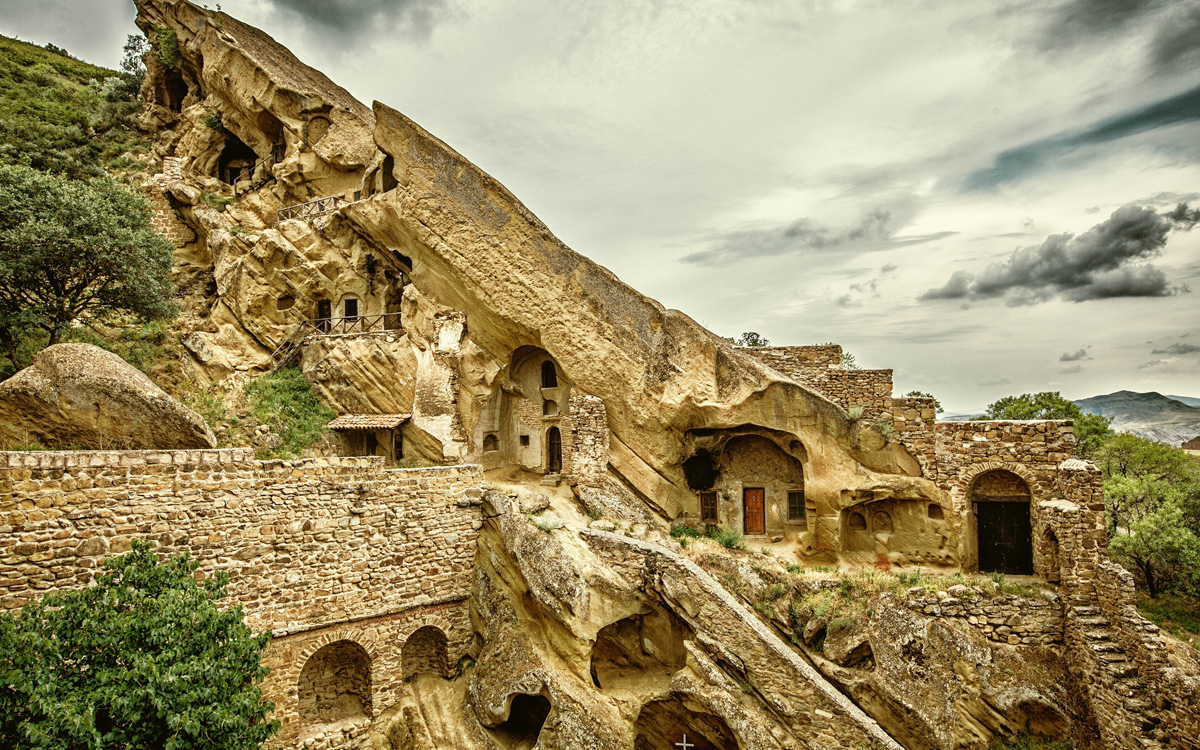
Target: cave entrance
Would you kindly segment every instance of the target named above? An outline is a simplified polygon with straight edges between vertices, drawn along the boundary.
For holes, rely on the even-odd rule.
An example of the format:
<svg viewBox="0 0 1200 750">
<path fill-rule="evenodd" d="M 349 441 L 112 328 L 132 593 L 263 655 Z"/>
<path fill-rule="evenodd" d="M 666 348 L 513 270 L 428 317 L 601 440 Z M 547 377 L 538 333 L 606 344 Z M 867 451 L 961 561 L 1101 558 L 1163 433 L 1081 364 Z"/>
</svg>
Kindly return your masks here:
<svg viewBox="0 0 1200 750">
<path fill-rule="evenodd" d="M 233 185 L 243 179 L 249 179 L 252 175 L 254 165 L 258 157 L 254 151 L 236 136 L 231 133 L 227 133 L 225 146 L 218 160 L 218 178 L 227 184 Z"/>
<path fill-rule="evenodd" d="M 402 651 L 402 675 L 406 680 L 420 673 L 432 673 L 445 677 L 447 673 L 447 637 L 439 628 L 432 626 L 424 626 L 413 632 L 404 644 Z"/>
<path fill-rule="evenodd" d="M 164 81 L 165 105 L 172 111 L 178 113 L 182 111 L 183 103 L 187 96 L 189 90 L 187 84 L 181 75 L 177 71 L 173 74 L 168 76 Z"/>
<path fill-rule="evenodd" d="M 1031 512 L 1031 493 L 1025 481 L 1014 473 L 1003 470 L 992 470 L 980 475 L 973 484 L 970 494 L 977 529 L 978 569 L 982 572 L 995 572 L 1014 575 L 1030 575 L 1034 572 Z"/>
<path fill-rule="evenodd" d="M 657 609 L 650 613 L 628 617 L 606 626 L 598 632 L 591 658 L 591 674 L 594 685 L 604 690 L 667 687 L 672 675 L 685 665 L 687 654 L 685 641 L 691 634 L 687 626 L 665 609 Z"/>
<path fill-rule="evenodd" d="M 680 695 L 650 702 L 643 707 L 635 725 L 636 736 L 633 750 L 658 750 L 676 747 L 686 733 L 688 744 L 698 750 L 738 750 L 739 746 L 735 734 L 721 717 L 691 708 Z"/>
<path fill-rule="evenodd" d="M 306 662 L 300 674 L 298 685 L 298 712 L 303 726 L 322 725 L 369 718 L 371 714 L 371 658 L 358 643 L 344 640 L 326 645 L 313 654 Z"/>
<path fill-rule="evenodd" d="M 507 750 L 531 750 L 537 743 L 543 726 L 552 709 L 552 705 L 549 699 L 543 695 L 516 694 L 512 697 L 507 720 L 490 730 L 493 734 Z"/>
</svg>

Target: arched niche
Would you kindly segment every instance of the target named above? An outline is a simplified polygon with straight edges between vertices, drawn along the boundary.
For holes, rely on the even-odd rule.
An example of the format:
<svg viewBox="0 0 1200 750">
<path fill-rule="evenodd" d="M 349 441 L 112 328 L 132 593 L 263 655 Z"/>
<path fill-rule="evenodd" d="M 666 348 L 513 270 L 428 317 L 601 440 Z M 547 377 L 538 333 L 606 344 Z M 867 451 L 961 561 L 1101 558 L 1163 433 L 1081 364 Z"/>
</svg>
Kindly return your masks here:
<svg viewBox="0 0 1200 750">
<path fill-rule="evenodd" d="M 606 690 L 643 687 L 656 683 L 664 688 L 670 683 L 671 676 L 685 666 L 687 657 L 685 641 L 692 637 L 690 628 L 666 609 L 658 608 L 649 613 L 630 616 L 604 627 L 598 632 L 591 656 L 590 672 L 594 686 Z"/>
<path fill-rule="evenodd" d="M 569 380 L 547 351 L 533 346 L 523 346 L 515 351 L 509 364 L 507 378 L 497 378 L 498 388 L 481 408 L 474 432 L 474 444 L 479 447 L 478 459 L 486 470 L 516 466 L 537 473 L 557 473 L 570 463 L 569 448 L 559 425 L 568 414 L 572 388 Z M 557 387 L 549 389 L 543 388 L 545 372 L 555 372 Z M 497 438 L 496 450 L 485 444 L 488 434 Z M 552 437 L 557 439 L 557 450 L 551 443 Z"/>
<path fill-rule="evenodd" d="M 1029 486 L 1021 476 L 1005 469 L 993 469 L 977 475 L 967 492 L 975 523 L 975 538 L 979 571 L 1019 575 L 1033 575 L 1032 499 Z"/>
<path fill-rule="evenodd" d="M 234 134 L 227 132 L 225 138 L 225 144 L 218 159 L 218 178 L 227 184 L 233 185 L 241 180 L 251 178 L 257 155 L 253 150 Z"/>
<path fill-rule="evenodd" d="M 505 720 L 489 730 L 500 746 L 509 750 L 532 750 L 537 744 L 543 727 L 553 708 L 552 703 L 546 695 L 517 693 L 510 697 L 508 714 Z"/>
<path fill-rule="evenodd" d="M 667 698 L 652 701 L 643 706 L 635 723 L 636 737 L 634 743 L 635 750 L 655 750 L 677 747 L 685 734 L 690 747 L 696 750 L 738 750 L 740 746 L 733 731 L 722 717 L 704 711 L 703 707 L 678 694 L 674 694 Z"/>
<path fill-rule="evenodd" d="M 310 117 L 305 125 L 305 141 L 311 146 L 317 145 L 330 129 L 332 124 L 329 118 L 323 115 L 315 115 Z"/>
<path fill-rule="evenodd" d="M 448 672 L 447 656 L 448 650 L 448 639 L 444 632 L 434 626 L 423 626 L 412 633 L 405 642 L 402 651 L 402 677 L 407 680 L 420 673 L 431 673 L 445 677 Z"/>
<path fill-rule="evenodd" d="M 363 647 L 351 641 L 343 640 L 328 644 L 317 651 L 304 663 L 298 682 L 298 713 L 302 726 L 309 727 L 368 718 L 372 717 L 371 659 Z"/>
<path fill-rule="evenodd" d="M 747 535 L 776 534 L 791 524 L 798 528 L 807 526 L 807 503 L 804 499 L 805 475 L 802 463 L 783 449 L 774 441 L 760 435 L 738 435 L 724 444 L 718 463 L 718 479 L 713 485 L 737 505 L 721 515 L 741 520 L 741 531 Z M 792 507 L 796 508 L 796 517 L 792 518 Z"/>
</svg>

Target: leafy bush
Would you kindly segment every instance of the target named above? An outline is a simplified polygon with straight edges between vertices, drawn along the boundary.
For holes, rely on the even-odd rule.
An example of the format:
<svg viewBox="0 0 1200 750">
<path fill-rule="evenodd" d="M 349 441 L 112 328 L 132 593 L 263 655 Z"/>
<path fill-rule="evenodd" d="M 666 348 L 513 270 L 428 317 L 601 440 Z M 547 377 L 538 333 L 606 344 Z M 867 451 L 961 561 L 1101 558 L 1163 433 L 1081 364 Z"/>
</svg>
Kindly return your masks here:
<svg viewBox="0 0 1200 750">
<path fill-rule="evenodd" d="M 250 404 L 252 413 L 259 423 L 268 426 L 281 437 L 282 443 L 277 450 L 270 452 L 271 456 L 283 458 L 296 458 L 308 447 L 328 433 L 327 423 L 335 417 L 334 413 L 322 404 L 299 368 L 292 366 L 258 378 L 246 384 L 243 391 Z"/>
<path fill-rule="evenodd" d="M 153 45 L 159 60 L 166 69 L 172 71 L 177 70 L 181 59 L 181 55 L 176 32 L 172 29 L 167 27 L 160 27 L 155 30 Z"/>
<path fill-rule="evenodd" d="M 714 540 L 726 548 L 733 549 L 745 549 L 746 545 L 740 533 L 723 525 L 708 527 L 705 535 L 709 538 Z"/>
<path fill-rule="evenodd" d="M 252 750 L 278 732 L 279 722 L 266 720 L 274 705 L 263 699 L 258 685 L 268 672 L 260 660 L 271 634 L 253 635 L 243 621 L 241 607 L 219 608 L 216 603 L 225 596 L 227 573 L 221 572 L 200 584 L 193 576 L 199 565 L 183 554 L 160 562 L 148 542 L 134 541 L 131 553 L 107 560 L 95 587 L 50 595 L 16 613 L 0 613 L 0 735 L 3 747 L 82 748 L 167 748 L 173 750 Z"/>
</svg>

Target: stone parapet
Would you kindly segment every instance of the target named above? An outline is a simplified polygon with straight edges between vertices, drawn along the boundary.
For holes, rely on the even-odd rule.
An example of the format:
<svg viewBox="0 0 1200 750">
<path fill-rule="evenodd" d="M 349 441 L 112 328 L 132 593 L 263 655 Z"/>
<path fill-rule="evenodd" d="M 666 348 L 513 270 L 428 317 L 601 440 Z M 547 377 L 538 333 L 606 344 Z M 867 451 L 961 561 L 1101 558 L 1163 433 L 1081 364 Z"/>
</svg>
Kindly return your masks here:
<svg viewBox="0 0 1200 750">
<path fill-rule="evenodd" d="M 936 594 L 919 591 L 910 592 L 904 603 L 912 611 L 929 616 L 955 619 L 979 630 L 990 640 L 1011 645 L 1046 646 L 1061 644 L 1064 638 L 1064 625 L 1061 602 L 1043 597 L 1030 598 L 1012 595 L 988 596 L 962 585 Z"/>
</svg>

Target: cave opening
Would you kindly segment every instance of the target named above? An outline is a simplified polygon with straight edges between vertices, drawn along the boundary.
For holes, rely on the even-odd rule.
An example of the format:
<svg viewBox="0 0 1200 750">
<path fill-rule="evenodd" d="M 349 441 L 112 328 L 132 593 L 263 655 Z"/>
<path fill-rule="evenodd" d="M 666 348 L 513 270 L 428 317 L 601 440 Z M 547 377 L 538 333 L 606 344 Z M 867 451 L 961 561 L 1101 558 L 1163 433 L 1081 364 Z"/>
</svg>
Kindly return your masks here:
<svg viewBox="0 0 1200 750">
<path fill-rule="evenodd" d="M 515 694 L 511 700 L 508 718 L 491 730 L 494 736 L 501 741 L 502 745 L 509 750 L 531 750 L 537 743 L 543 727 L 553 707 L 549 699 L 545 695 Z"/>
<path fill-rule="evenodd" d="M 739 746 L 735 735 L 727 723 L 720 717 L 689 706 L 682 696 L 675 695 L 671 697 L 650 702 L 643 707 L 635 725 L 636 736 L 633 750 L 656 750 L 678 746 L 686 734 L 688 744 L 696 750 L 738 750 Z"/>
<path fill-rule="evenodd" d="M 634 615 L 612 623 L 599 631 L 592 652 L 590 670 L 593 684 L 602 689 L 647 688 L 656 685 L 664 687 L 670 682 L 671 676 L 685 665 L 687 656 L 685 641 L 691 635 L 686 625 L 665 609 L 657 609 L 645 615 Z"/>
<path fill-rule="evenodd" d="M 706 449 L 700 448 L 694 454 L 683 462 L 683 469 L 687 483 L 693 491 L 706 491 L 712 488 L 718 476 L 718 467 L 715 456 Z"/>
<path fill-rule="evenodd" d="M 234 185 L 240 180 L 250 178 L 258 155 L 239 138 L 231 133 L 227 133 L 225 145 L 218 160 L 218 178 L 227 184 Z"/>
</svg>

